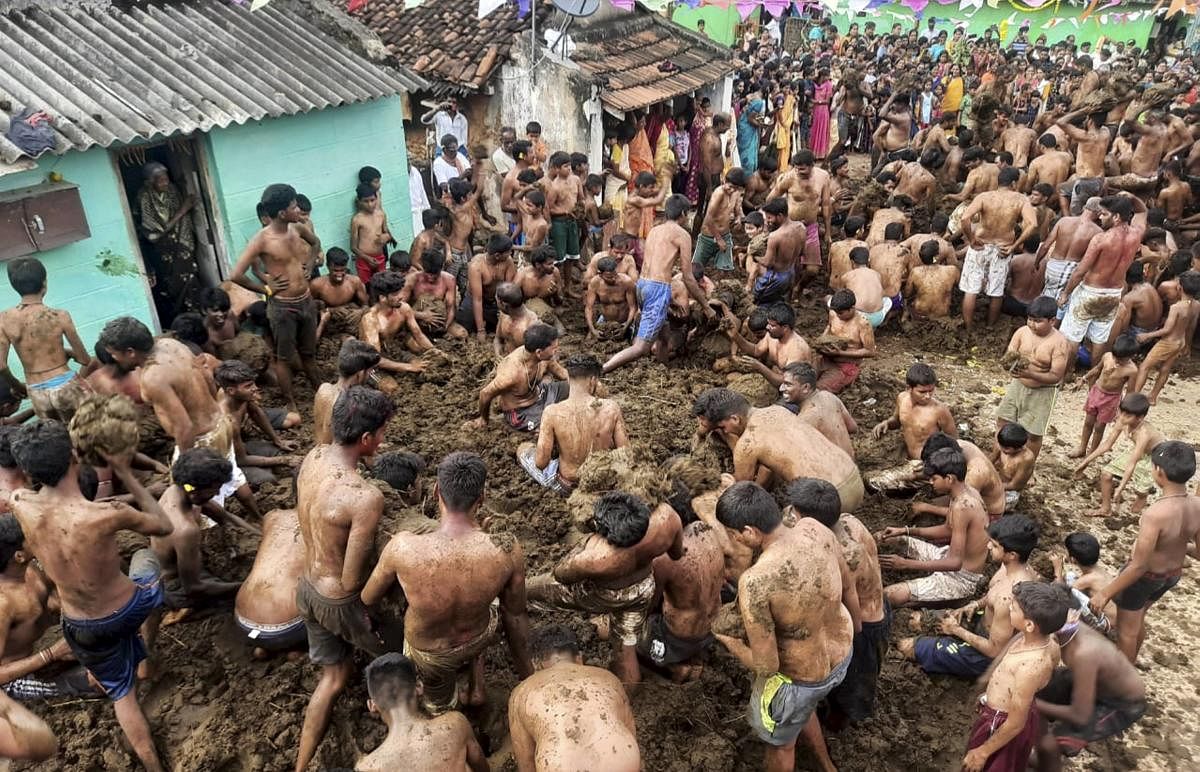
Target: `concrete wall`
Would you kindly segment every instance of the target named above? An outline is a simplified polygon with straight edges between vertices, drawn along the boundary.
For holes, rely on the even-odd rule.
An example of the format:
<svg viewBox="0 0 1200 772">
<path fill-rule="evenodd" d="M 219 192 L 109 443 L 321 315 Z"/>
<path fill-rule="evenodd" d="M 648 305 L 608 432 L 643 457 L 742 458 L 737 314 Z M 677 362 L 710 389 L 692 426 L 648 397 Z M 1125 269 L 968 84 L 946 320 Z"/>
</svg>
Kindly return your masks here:
<svg viewBox="0 0 1200 772">
<path fill-rule="evenodd" d="M 286 182 L 313 201 L 313 223 L 325 249 L 334 245 L 349 250 L 349 222 L 354 213 L 354 192 L 358 183 L 357 172 L 362 166 L 371 165 L 382 171 L 382 201 L 393 233 L 401 248 L 407 249 L 413 237 L 408 184 L 408 165 L 400 97 L 390 98 L 216 130 L 208 136 L 208 148 L 215 195 L 231 263 L 260 227 L 254 210 L 266 185 Z"/>
<path fill-rule="evenodd" d="M 35 169 L 0 177 L 0 192 L 42 184 L 52 171 L 62 175 L 63 180 L 77 185 L 92 236 L 87 239 L 34 255 L 45 264 L 48 275 L 46 304 L 67 309 L 71 314 L 86 346 L 92 347 L 106 321 L 119 316 L 134 316 L 153 328 L 155 317 L 144 274 L 114 275 L 104 272 L 106 259 L 110 271 L 122 265 L 141 271 L 143 267 L 125 205 L 120 181 L 109 152 L 99 147 L 82 153 L 75 152 L 60 156 L 42 156 Z M 11 307 L 19 297 L 6 280 L 0 281 L 0 307 Z M 14 351 L 9 354 L 9 365 L 19 377 L 22 369 Z"/>
<path fill-rule="evenodd" d="M 581 152 L 591 155 L 598 152 L 592 146 L 591 116 L 585 112 L 585 105 L 592 101 L 592 87 L 581 78 L 577 65 L 549 54 L 532 72 L 528 65 L 528 51 L 518 47 L 513 49 L 513 60 L 504 65 L 495 83 L 496 95 L 492 98 L 499 105 L 498 112 L 488 119 L 496 125 L 511 125 L 518 128 L 519 137 L 528 121 L 537 120 L 542 124 L 542 137 L 552 151 Z"/>
</svg>

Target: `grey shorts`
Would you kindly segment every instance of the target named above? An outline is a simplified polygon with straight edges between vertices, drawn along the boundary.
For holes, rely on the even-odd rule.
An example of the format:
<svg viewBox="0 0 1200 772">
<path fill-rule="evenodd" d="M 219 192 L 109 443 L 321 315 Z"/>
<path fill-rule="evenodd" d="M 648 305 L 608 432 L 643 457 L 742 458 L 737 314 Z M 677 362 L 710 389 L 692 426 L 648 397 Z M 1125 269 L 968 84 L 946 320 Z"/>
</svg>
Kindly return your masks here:
<svg viewBox="0 0 1200 772">
<path fill-rule="evenodd" d="M 755 679 L 747 711 L 748 722 L 759 739 L 773 746 L 780 747 L 794 743 L 820 702 L 844 680 L 852 658 L 852 652 L 823 679 L 817 682 L 797 682 L 777 673 L 771 677 Z"/>
<path fill-rule="evenodd" d="M 359 648 L 375 657 L 383 653 L 384 646 L 358 594 L 339 599 L 330 599 L 317 592 L 305 578 L 301 577 L 298 584 L 296 596 L 298 610 L 303 618 L 309 645 L 309 659 L 316 665 L 336 665 L 352 656 L 354 648 Z"/>
</svg>

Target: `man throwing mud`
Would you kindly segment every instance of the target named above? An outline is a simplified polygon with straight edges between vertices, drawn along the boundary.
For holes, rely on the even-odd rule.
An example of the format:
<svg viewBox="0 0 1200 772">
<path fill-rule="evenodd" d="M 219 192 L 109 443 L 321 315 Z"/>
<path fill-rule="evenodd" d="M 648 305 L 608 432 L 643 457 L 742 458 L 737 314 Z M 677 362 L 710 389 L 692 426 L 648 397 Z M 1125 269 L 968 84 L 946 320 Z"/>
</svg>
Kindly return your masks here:
<svg viewBox="0 0 1200 772">
<path fill-rule="evenodd" d="M 577 353 L 566 360 L 569 393 L 566 400 L 546 407 L 540 425 L 537 443 L 525 442 L 517 449 L 517 460 L 529 475 L 542 486 L 562 495 L 569 495 L 578 481 L 580 469 L 592 451 L 628 447 L 629 441 L 620 405 L 612 399 L 601 399 L 595 396 L 601 373 L 601 365 L 593 356 Z"/>
<path fill-rule="evenodd" d="M 387 544 L 361 595 L 365 604 L 376 607 L 394 585 L 398 583 L 408 604 L 404 628 L 404 654 L 410 658 L 423 686 L 422 703 L 428 713 L 435 716 L 457 709 L 462 702 L 477 708 L 485 703 L 484 656 L 502 623 L 517 675 L 523 679 L 533 673 L 527 648 L 528 627 L 524 556 L 519 542 L 509 534 L 487 534 L 479 527 L 478 518 L 488 471 L 479 455 L 458 451 L 447 456 L 437 468 L 437 494 L 439 516 L 438 530 L 422 535 L 399 531 Z"/>
</svg>

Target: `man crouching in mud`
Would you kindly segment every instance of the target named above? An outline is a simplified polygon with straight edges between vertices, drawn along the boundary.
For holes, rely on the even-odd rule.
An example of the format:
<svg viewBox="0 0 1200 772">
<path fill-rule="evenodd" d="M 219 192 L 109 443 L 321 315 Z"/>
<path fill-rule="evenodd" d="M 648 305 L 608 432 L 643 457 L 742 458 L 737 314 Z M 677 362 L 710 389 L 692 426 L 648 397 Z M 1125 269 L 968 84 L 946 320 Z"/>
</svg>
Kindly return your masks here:
<svg viewBox="0 0 1200 772">
<path fill-rule="evenodd" d="M 461 703 L 477 707 L 485 703 L 484 656 L 502 623 L 518 677 L 527 678 L 533 671 L 527 647 L 528 626 L 524 555 L 518 540 L 507 534 L 486 534 L 476 521 L 482 502 L 488 470 L 479 455 L 458 451 L 447 456 L 437 468 L 436 494 L 440 513 L 438 530 L 426 534 L 398 533 L 387 544 L 361 595 L 366 605 L 375 607 L 396 582 L 408 602 L 404 628 L 404 653 L 412 662 L 423 688 L 421 699 L 424 709 L 434 717 L 458 708 Z"/>
<path fill-rule="evenodd" d="M 506 422 L 511 428 L 533 432 L 538 431 L 546 407 L 566 398 L 568 394 L 567 372 L 557 360 L 559 345 L 559 333 L 553 326 L 538 323 L 525 330 L 524 345 L 506 356 L 499 364 L 491 381 L 482 388 L 479 395 L 479 416 L 466 424 L 465 429 L 485 429 L 489 419 L 492 402 L 498 400 Z"/>
<path fill-rule="evenodd" d="M 171 521 L 130 470 L 130 457 L 109 457 L 105 459 L 138 505 L 138 509 L 113 501 L 93 504 L 81 492 L 67 427 L 55 421 L 40 421 L 22 428 L 12 442 L 13 455 L 31 483 L 43 486 L 36 492 L 24 488 L 13 493 L 9 503 L 26 536 L 26 544 L 58 589 L 61 601 L 63 635 L 75 656 L 113 701 L 118 722 L 143 766 L 151 772 L 163 769 L 136 693 L 137 666 L 148 655 L 138 629 L 157 626 L 156 610 L 162 605 L 163 592 L 152 551 L 142 548 L 131 557 L 129 576 L 121 572 L 117 533 L 126 529 L 146 536 L 161 537 L 172 533 Z"/>
</svg>

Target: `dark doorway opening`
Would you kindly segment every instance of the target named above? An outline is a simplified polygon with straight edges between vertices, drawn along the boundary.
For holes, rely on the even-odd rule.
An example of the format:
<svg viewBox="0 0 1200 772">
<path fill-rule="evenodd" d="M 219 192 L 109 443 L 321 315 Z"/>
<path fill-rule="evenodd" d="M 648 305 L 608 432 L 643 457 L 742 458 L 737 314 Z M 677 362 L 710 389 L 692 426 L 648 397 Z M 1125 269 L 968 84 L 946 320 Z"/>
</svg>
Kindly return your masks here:
<svg viewBox="0 0 1200 772">
<path fill-rule="evenodd" d="M 157 144 L 135 146 L 114 151 L 160 323 L 165 330 L 180 313 L 195 310 L 201 289 L 218 283 L 224 277 L 214 235 L 216 231 L 211 194 L 205 187 L 200 146 L 193 138 L 174 138 Z M 154 190 L 146 171 L 154 163 L 166 168 L 170 184 L 168 191 Z M 184 215 L 177 216 L 190 200 L 190 208 Z M 164 231 L 163 225 L 173 226 Z"/>
</svg>

